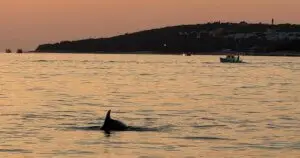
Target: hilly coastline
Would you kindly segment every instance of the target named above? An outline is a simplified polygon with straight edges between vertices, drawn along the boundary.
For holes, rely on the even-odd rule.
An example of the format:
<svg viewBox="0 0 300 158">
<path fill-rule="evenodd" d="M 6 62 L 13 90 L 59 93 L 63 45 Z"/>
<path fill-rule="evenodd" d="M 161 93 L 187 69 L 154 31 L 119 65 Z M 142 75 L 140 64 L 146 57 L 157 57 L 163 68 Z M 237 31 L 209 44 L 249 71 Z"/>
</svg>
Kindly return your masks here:
<svg viewBox="0 0 300 158">
<path fill-rule="evenodd" d="M 257 23 L 259 24 L 250 24 L 246 22 L 234 23 L 225 23 L 216 22 L 212 23 L 189 25 L 184 25 L 167 27 L 125 34 L 107 38 L 86 39 L 75 41 L 62 41 L 58 43 L 39 45 L 34 52 L 55 52 L 66 53 L 70 52 L 91 53 L 128 53 L 143 54 L 147 53 L 156 54 L 180 54 L 184 52 L 189 52 L 195 54 L 226 54 L 228 51 L 233 52 L 242 52 L 247 55 L 265 55 L 288 56 L 300 56 L 300 25 L 290 24 L 280 24 L 276 25 Z"/>
</svg>

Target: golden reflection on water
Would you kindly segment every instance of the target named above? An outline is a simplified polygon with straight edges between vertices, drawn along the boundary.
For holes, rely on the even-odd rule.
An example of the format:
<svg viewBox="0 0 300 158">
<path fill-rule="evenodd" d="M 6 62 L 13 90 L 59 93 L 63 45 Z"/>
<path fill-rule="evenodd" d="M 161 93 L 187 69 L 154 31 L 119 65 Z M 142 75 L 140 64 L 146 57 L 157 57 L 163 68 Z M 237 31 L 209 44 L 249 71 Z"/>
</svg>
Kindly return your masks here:
<svg viewBox="0 0 300 158">
<path fill-rule="evenodd" d="M 219 63 L 219 56 L 195 56 L 187 57 L 171 55 L 122 55 L 68 54 L 1 54 L 0 63 L 0 91 L 1 123 L 2 127 L 0 131 L 0 157 L 7 157 L 154 157 L 282 157 L 297 157 L 300 153 L 300 136 L 299 132 L 300 122 L 299 98 L 300 94 L 300 58 L 276 57 L 243 57 L 247 64 L 225 64 Z M 112 109 L 112 116 L 125 122 L 130 125 L 160 129 L 156 131 L 140 132 L 136 131 L 113 133 L 109 136 L 100 131 L 93 131 L 83 130 L 79 127 L 101 125 L 107 109 Z"/>
</svg>

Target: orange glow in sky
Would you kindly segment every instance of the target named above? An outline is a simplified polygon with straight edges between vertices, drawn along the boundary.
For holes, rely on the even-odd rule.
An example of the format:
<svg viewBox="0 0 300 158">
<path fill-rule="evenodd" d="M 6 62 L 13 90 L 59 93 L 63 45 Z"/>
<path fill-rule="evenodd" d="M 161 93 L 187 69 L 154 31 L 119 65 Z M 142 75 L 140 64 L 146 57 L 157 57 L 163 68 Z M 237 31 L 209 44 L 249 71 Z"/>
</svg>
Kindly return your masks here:
<svg viewBox="0 0 300 158">
<path fill-rule="evenodd" d="M 120 0 L 1 0 L 0 9 L 0 53 L 6 48 L 22 48 L 26 50 L 33 50 L 40 44 L 57 42 L 63 40 L 73 40 L 89 38 L 105 37 L 148 29 L 173 25 L 190 24 L 203 23 L 216 21 L 227 22 L 234 22 L 245 21 L 254 23 L 259 22 L 269 23 L 273 17 L 276 23 L 293 23 L 300 24 L 300 0 L 197 0 L 128 0 L 124 1 Z"/>
</svg>

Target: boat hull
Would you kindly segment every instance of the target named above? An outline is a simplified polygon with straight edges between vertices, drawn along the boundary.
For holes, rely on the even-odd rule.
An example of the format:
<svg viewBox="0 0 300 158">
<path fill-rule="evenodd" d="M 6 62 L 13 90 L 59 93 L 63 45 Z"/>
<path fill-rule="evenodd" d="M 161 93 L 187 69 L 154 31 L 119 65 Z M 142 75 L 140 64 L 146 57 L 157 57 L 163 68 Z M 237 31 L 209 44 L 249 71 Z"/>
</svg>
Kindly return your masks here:
<svg viewBox="0 0 300 158">
<path fill-rule="evenodd" d="M 223 63 L 243 63 L 243 61 L 241 60 L 232 59 L 224 58 L 220 58 L 220 62 Z"/>
</svg>

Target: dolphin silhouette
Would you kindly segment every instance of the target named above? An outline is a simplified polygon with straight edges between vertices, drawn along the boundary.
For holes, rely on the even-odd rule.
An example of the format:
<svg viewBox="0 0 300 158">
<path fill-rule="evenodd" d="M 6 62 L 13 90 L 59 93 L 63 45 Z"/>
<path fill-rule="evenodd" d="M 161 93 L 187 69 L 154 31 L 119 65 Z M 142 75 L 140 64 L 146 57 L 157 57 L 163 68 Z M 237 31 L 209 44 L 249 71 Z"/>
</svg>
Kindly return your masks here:
<svg viewBox="0 0 300 158">
<path fill-rule="evenodd" d="M 106 116 L 103 126 L 99 129 L 106 131 L 106 132 L 113 131 L 124 131 L 128 129 L 128 126 L 122 122 L 121 121 L 112 119 L 110 115 L 111 111 L 112 110 L 109 110 L 106 115 Z"/>
</svg>

